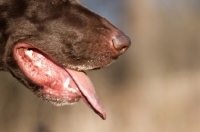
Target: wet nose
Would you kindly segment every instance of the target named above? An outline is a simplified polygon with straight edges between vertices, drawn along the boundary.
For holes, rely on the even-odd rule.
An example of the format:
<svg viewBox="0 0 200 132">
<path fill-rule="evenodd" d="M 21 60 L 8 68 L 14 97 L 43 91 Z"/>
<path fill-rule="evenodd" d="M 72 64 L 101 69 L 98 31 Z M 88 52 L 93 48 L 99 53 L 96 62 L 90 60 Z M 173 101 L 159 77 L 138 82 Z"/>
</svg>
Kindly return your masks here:
<svg viewBox="0 0 200 132">
<path fill-rule="evenodd" d="M 114 48 L 118 50 L 119 54 L 120 55 L 124 53 L 130 46 L 131 45 L 131 41 L 129 37 L 125 35 L 119 35 L 121 36 L 116 36 L 118 37 L 113 38 L 113 42 Z"/>
</svg>

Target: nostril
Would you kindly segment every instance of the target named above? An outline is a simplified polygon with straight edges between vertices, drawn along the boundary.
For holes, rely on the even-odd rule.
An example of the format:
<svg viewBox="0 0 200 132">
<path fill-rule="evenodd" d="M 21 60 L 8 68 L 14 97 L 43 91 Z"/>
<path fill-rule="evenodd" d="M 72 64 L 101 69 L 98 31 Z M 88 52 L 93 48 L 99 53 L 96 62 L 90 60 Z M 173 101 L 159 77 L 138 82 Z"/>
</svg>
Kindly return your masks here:
<svg viewBox="0 0 200 132">
<path fill-rule="evenodd" d="M 131 41 L 129 37 L 125 35 L 120 35 L 122 36 L 119 36 L 113 39 L 113 44 L 115 48 L 119 51 L 119 54 L 123 54 L 129 47 L 131 45 Z"/>
</svg>

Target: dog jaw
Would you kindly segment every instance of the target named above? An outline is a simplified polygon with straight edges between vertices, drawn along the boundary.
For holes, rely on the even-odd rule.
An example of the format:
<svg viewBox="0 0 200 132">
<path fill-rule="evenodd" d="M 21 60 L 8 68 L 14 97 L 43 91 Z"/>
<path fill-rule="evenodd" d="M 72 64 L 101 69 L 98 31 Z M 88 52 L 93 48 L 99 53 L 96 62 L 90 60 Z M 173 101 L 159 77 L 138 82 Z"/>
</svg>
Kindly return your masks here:
<svg viewBox="0 0 200 132">
<path fill-rule="evenodd" d="M 15 45 L 13 49 L 14 57 L 23 73 L 36 84 L 41 86 L 43 87 L 34 92 L 39 96 L 40 96 L 45 100 L 57 106 L 68 105 L 70 105 L 75 103 L 80 100 L 78 98 L 82 98 L 84 102 L 96 112 L 103 119 L 107 118 L 106 117 L 105 111 L 98 98 L 94 89 L 94 87 L 92 83 L 85 73 L 65 68 L 54 61 L 49 56 L 44 54 L 43 52 L 28 44 L 24 43 L 19 43 Z"/>
<path fill-rule="evenodd" d="M 9 3 L 3 11 L 2 26 L 1 34 L 3 38 L 1 40 L 2 46 L 1 53 L 2 57 L 0 63 L 0 69 L 11 72 L 13 76 L 39 96 L 48 101 L 56 105 L 74 104 L 81 98 L 98 114 L 105 120 L 105 112 L 97 97 L 92 84 L 88 77 L 82 72 L 77 71 L 96 69 L 110 65 L 115 60 L 130 46 L 129 40 L 125 37 L 123 32 L 118 29 L 105 19 L 81 5 L 77 0 L 65 0 L 64 4 L 63 0 L 23 0 L 22 2 L 18 2 L 15 0 L 3 0 L 3 3 Z M 50 63 L 42 62 L 47 59 Z"/>
</svg>

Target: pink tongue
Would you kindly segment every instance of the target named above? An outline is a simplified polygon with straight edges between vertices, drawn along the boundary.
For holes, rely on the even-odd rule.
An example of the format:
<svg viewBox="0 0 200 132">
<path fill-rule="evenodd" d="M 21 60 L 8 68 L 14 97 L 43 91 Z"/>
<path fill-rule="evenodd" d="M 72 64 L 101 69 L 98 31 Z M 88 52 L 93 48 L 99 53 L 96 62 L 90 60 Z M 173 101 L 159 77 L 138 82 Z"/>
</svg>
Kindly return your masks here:
<svg viewBox="0 0 200 132">
<path fill-rule="evenodd" d="M 19 65 L 26 75 L 36 83 L 40 85 L 45 86 L 47 86 L 43 89 L 48 91 L 43 93 L 47 93 L 54 90 L 54 94 L 57 96 L 62 95 L 67 93 L 69 97 L 75 99 L 76 99 L 80 96 L 86 104 L 88 104 L 102 119 L 106 119 L 106 114 L 103 107 L 99 101 L 99 100 L 95 92 L 93 84 L 85 73 L 72 70 L 66 68 L 65 70 L 61 67 L 57 65 L 47 58 L 41 54 L 36 50 L 27 50 L 29 45 L 23 43 L 19 43 L 15 46 L 14 50 L 15 56 L 14 56 L 17 61 Z M 75 83 L 79 89 L 81 95 L 77 94 L 80 93 L 77 91 L 74 93 L 70 91 L 66 91 L 63 89 L 67 88 L 63 88 L 64 82 L 61 81 L 66 81 L 69 76 L 68 74 L 70 74 L 73 80 L 71 83 L 72 88 L 73 88 L 72 84 Z M 53 75 L 48 76 L 45 74 L 50 71 L 52 72 L 49 73 Z M 67 92 L 62 94 L 63 91 Z M 75 101 L 73 100 L 66 100 L 69 101 Z"/>
<path fill-rule="evenodd" d="M 66 69 L 68 72 L 72 77 L 76 83 L 78 87 L 81 92 L 81 94 L 83 101 L 91 107 L 95 112 L 96 113 L 103 119 L 106 119 L 106 114 L 104 109 L 101 103 L 100 103 L 96 93 L 95 92 L 94 87 L 92 83 L 88 77 L 85 73 L 72 70 L 68 69 Z"/>
</svg>

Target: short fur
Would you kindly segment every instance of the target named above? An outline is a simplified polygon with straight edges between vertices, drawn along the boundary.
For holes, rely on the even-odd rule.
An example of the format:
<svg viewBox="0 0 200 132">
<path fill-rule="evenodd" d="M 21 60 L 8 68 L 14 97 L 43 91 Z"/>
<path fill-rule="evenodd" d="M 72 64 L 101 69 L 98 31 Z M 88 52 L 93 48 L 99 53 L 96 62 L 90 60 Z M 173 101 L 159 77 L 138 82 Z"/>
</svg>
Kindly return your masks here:
<svg viewBox="0 0 200 132">
<path fill-rule="evenodd" d="M 124 34 L 104 18 L 100 16 L 81 5 L 78 0 L 0 0 L 0 70 L 8 71 L 9 72 L 32 91 L 36 91 L 43 87 L 36 84 L 26 77 L 15 60 L 13 53 L 13 49 L 14 45 L 21 42 L 26 43 L 30 43 L 42 51 L 49 56 L 59 64 L 71 69 L 82 71 L 100 68 L 108 65 L 114 61 L 120 54 L 114 47 L 113 49 L 112 41 L 114 37 Z"/>
</svg>

